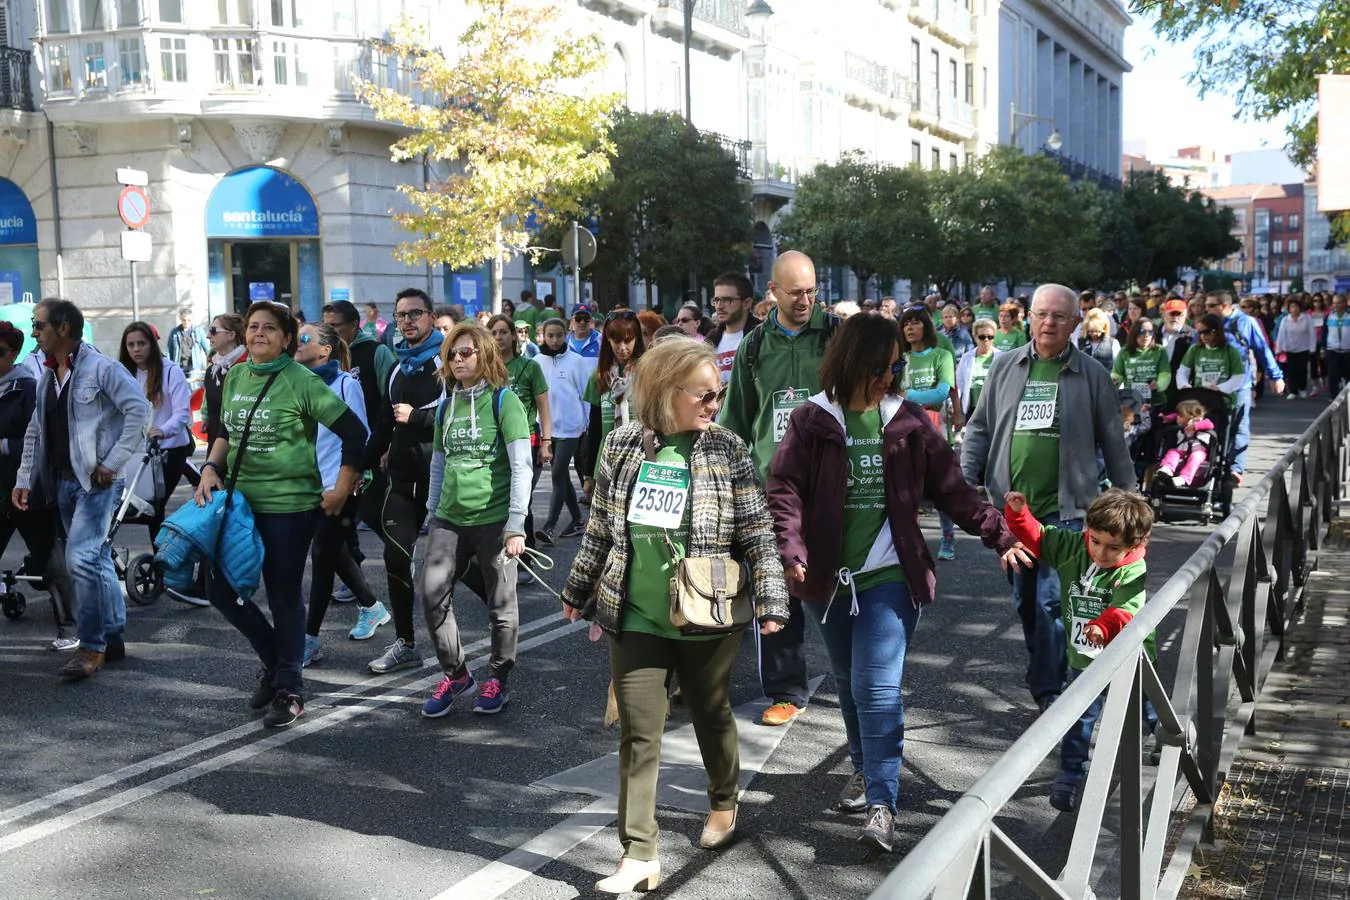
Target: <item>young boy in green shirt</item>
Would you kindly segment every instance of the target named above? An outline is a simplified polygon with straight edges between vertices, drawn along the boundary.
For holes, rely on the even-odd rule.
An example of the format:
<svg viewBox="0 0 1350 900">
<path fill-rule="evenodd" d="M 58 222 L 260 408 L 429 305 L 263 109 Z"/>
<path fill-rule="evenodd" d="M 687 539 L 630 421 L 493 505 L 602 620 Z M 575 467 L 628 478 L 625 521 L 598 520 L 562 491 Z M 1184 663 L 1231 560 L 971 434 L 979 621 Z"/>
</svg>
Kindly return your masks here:
<svg viewBox="0 0 1350 900">
<path fill-rule="evenodd" d="M 1060 575 L 1062 623 L 1067 643 L 1071 682 L 1130 621 L 1145 603 L 1146 572 L 1145 552 L 1154 517 L 1146 497 L 1119 489 L 1110 489 L 1101 494 L 1086 511 L 1084 534 L 1052 526 L 1044 526 L 1032 516 L 1023 493 L 1009 491 L 1005 496 L 1005 517 L 1012 533 L 1045 565 L 1053 567 Z M 1061 773 L 1052 785 L 1049 800 L 1054 808 L 1073 813 L 1078 808 L 1086 776 L 1091 735 L 1104 703 L 1104 693 L 1091 704 L 1061 742 Z M 1152 633 L 1144 644 L 1149 659 L 1157 659 Z M 1145 703 L 1145 717 L 1152 725 L 1153 709 Z"/>
</svg>

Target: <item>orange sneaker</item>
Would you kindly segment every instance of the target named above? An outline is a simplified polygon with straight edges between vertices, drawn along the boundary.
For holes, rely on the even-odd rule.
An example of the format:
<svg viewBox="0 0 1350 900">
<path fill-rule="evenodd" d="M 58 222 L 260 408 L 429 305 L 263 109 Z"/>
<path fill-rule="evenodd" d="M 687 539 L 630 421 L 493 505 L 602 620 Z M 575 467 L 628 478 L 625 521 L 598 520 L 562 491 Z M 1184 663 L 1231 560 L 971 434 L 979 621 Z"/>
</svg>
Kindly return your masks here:
<svg viewBox="0 0 1350 900">
<path fill-rule="evenodd" d="M 780 726 L 788 723 L 801 715 L 805 712 L 805 707 L 800 707 L 789 701 L 777 701 L 768 707 L 764 712 L 761 720 L 762 724 L 769 726 Z"/>
</svg>

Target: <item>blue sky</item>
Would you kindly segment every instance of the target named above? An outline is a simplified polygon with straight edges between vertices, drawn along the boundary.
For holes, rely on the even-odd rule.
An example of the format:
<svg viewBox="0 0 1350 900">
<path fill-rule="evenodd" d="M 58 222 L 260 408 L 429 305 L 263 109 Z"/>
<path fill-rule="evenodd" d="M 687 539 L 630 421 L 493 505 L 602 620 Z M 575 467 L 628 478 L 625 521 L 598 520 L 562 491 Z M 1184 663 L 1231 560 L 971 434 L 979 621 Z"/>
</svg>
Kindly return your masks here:
<svg viewBox="0 0 1350 900">
<path fill-rule="evenodd" d="M 1124 91 L 1123 133 L 1125 141 L 1146 140 L 1148 155 L 1154 158 L 1170 156 L 1180 146 L 1203 145 L 1224 153 L 1262 149 L 1280 149 L 1287 143 L 1283 121 L 1267 122 L 1235 121 L 1236 104 L 1232 96 L 1212 94 L 1201 100 L 1196 89 L 1185 82 L 1193 67 L 1193 44 L 1177 45 L 1163 43 L 1155 37 L 1148 22 L 1137 18 L 1125 36 L 1126 58 L 1134 65 L 1134 71 L 1125 76 Z"/>
</svg>

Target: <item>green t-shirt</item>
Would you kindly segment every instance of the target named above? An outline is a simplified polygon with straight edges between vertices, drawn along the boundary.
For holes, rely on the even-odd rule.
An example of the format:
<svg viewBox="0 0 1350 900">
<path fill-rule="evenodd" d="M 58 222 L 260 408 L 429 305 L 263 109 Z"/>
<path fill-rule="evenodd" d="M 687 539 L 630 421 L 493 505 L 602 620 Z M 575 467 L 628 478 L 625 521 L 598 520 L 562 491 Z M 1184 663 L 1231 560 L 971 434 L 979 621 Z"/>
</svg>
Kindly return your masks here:
<svg viewBox="0 0 1350 900">
<path fill-rule="evenodd" d="M 1039 520 L 1059 513 L 1060 428 L 1061 418 L 1058 400 L 1059 375 L 1064 365 L 1063 361 L 1032 358 L 1026 387 L 1018 405 L 1010 451 L 1011 484 L 1027 496 L 1032 514 Z"/>
<path fill-rule="evenodd" d="M 505 445 L 515 440 L 529 440 L 530 432 L 523 405 L 511 390 L 503 390 L 499 412 L 500 436 L 493 415 L 494 389 L 482 390 L 471 402 L 462 392 L 457 392 L 437 410 L 432 447 L 445 452 L 444 476 L 436 512 L 437 517 L 453 524 L 467 526 L 494 524 L 506 521 L 509 516 L 511 473 Z"/>
<path fill-rule="evenodd" d="M 534 360 L 516 355 L 506 366 L 510 379 L 510 387 L 524 407 L 526 418 L 532 431 L 538 432 L 538 414 L 537 397 L 549 391 L 547 379 L 540 365 Z"/>
<path fill-rule="evenodd" d="M 844 411 L 849 473 L 844 510 L 841 566 L 855 572 L 862 569 L 886 522 L 886 509 L 883 471 L 882 422 L 879 408 L 862 412 Z M 856 577 L 853 585 L 859 592 L 884 583 L 903 581 L 903 569 L 896 563 Z M 849 588 L 840 585 L 839 592 L 848 594 Z"/>
<path fill-rule="evenodd" d="M 601 430 L 596 446 L 601 447 L 608 435 L 615 428 L 616 414 L 616 407 L 613 397 L 613 389 L 602 393 L 599 386 L 599 371 L 592 373 L 586 387 L 582 400 L 592 405 L 598 405 L 601 413 Z M 594 477 L 598 477 L 599 467 L 599 452 L 597 456 Z M 621 378 L 624 374 L 624 367 L 620 365 L 619 370 Z"/>
<path fill-rule="evenodd" d="M 970 399 L 969 408 L 973 411 L 976 406 L 988 373 L 994 354 L 990 353 L 984 356 L 972 356 L 971 367 L 971 376 L 969 388 Z"/>
<path fill-rule="evenodd" d="M 986 306 L 981 304 L 977 304 L 972 307 L 975 320 L 986 319 L 997 321 L 999 308 L 997 304 Z"/>
<path fill-rule="evenodd" d="M 925 391 L 934 389 L 944 383 L 950 387 L 955 385 L 954 358 L 950 352 L 940 347 L 936 347 L 924 352 L 906 351 L 905 388 L 912 390 Z M 926 404 L 932 408 L 940 407 L 946 398 L 937 404 Z"/>
<path fill-rule="evenodd" d="M 994 346 L 1000 351 L 1005 352 L 1015 349 L 1027 343 L 1027 335 L 1022 327 L 1016 327 L 1012 332 L 1005 332 L 1000 329 L 995 332 Z"/>
<path fill-rule="evenodd" d="M 521 305 L 516 307 L 512 317 L 513 325 L 518 326 L 525 324 L 529 326 L 531 340 L 534 336 L 534 330 L 539 320 L 541 312 L 532 306 Z"/>
<path fill-rule="evenodd" d="M 1059 575 L 1063 621 L 1070 665 L 1075 670 L 1085 669 L 1098 652 L 1086 642 L 1083 629 L 1108 607 L 1125 609 L 1133 615 L 1138 613 L 1146 599 L 1147 566 L 1144 558 L 1113 569 L 1099 569 L 1092 563 L 1083 533 L 1046 525 L 1041 536 L 1040 561 L 1054 568 Z M 1144 646 L 1150 660 L 1156 661 L 1155 636 L 1151 633 Z"/>
<path fill-rule="evenodd" d="M 639 632 L 673 639 L 692 640 L 719 639 L 720 635 L 685 636 L 670 621 L 670 584 L 675 568 L 674 558 L 666 542 L 664 529 L 630 522 L 628 528 L 632 551 L 626 581 L 627 593 L 620 630 Z M 664 446 L 656 453 L 655 462 L 686 468 L 694 439 L 694 433 L 686 432 L 664 438 Z M 690 527 L 691 501 L 686 497 L 680 526 L 669 531 L 670 539 L 681 559 L 686 553 Z M 627 508 L 621 514 L 628 516 Z"/>
<path fill-rule="evenodd" d="M 1191 384 L 1196 387 L 1214 387 L 1245 371 L 1242 355 L 1235 347 L 1228 346 L 1209 348 L 1196 343 L 1189 348 L 1183 358 L 1181 365 L 1191 370 Z M 1234 395 L 1225 395 L 1227 404 L 1231 409 L 1235 404 Z"/>
<path fill-rule="evenodd" d="M 1161 347 L 1154 347 L 1144 351 L 1130 352 L 1126 351 L 1118 353 L 1113 364 L 1112 376 L 1117 385 L 1139 392 L 1147 403 L 1162 402 L 1171 383 L 1170 363 L 1166 353 Z M 1149 387 L 1151 382 L 1156 382 L 1158 387 L 1156 397 Z"/>
<path fill-rule="evenodd" d="M 953 359 L 957 356 L 954 345 L 949 337 L 939 327 L 936 332 L 936 347 L 945 350 L 952 355 Z"/>
<path fill-rule="evenodd" d="M 349 408 L 318 376 L 300 364 L 288 359 L 253 415 L 242 465 L 237 459 L 240 440 L 247 417 L 270 375 L 251 371 L 247 363 L 231 367 L 222 386 L 222 421 L 230 444 L 226 465 L 230 472 L 238 471 L 237 486 L 255 513 L 286 513 L 310 511 L 319 507 L 324 487 L 316 460 L 317 425 L 332 426 Z"/>
</svg>

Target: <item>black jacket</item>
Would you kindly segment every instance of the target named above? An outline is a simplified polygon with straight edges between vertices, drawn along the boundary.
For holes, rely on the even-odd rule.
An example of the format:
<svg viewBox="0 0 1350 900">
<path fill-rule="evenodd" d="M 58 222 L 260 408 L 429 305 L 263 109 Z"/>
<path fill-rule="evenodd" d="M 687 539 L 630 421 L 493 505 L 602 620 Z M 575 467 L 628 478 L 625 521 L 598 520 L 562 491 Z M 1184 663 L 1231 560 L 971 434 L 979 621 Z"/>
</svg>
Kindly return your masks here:
<svg viewBox="0 0 1350 900">
<path fill-rule="evenodd" d="M 445 392 L 437 369 L 438 359 L 433 357 L 409 377 L 405 375 L 401 366 L 396 364 L 390 377 L 386 401 L 379 403 L 378 414 L 368 414 L 373 429 L 367 449 L 366 469 L 378 469 L 381 457 L 388 451 L 387 475 L 393 480 L 426 483 L 429 478 L 436 409 Z M 393 406 L 405 402 L 415 408 L 406 424 L 395 423 Z"/>
<path fill-rule="evenodd" d="M 725 332 L 725 326 L 720 323 L 711 329 L 705 337 L 706 342 L 715 350 L 716 350 Z M 761 320 L 757 319 L 752 315 L 748 315 L 742 331 L 742 335 L 747 335 L 756 327 L 761 324 Z"/>
<path fill-rule="evenodd" d="M 36 381 L 24 366 L 14 368 L 9 375 L 0 380 L 0 438 L 5 442 L 0 447 L 0 486 L 7 497 L 15 486 L 19 467 L 23 452 L 25 435 L 36 408 Z"/>
</svg>

